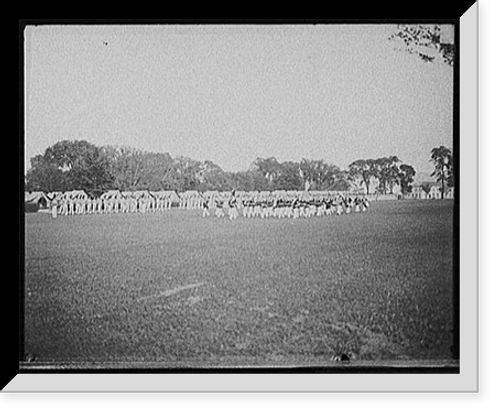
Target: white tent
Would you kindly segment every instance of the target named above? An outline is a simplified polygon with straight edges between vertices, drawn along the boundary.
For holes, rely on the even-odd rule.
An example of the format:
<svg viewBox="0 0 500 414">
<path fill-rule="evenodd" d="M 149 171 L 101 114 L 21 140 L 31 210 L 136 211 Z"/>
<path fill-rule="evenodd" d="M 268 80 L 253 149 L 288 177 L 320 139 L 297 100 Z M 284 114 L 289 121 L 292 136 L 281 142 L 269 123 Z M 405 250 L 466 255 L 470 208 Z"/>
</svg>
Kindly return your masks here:
<svg viewBox="0 0 500 414">
<path fill-rule="evenodd" d="M 67 191 L 62 194 L 62 198 L 65 199 L 70 199 L 72 200 L 81 199 L 83 200 L 88 198 L 88 195 L 82 190 L 75 190 L 71 191 Z"/>
<path fill-rule="evenodd" d="M 63 193 L 59 191 L 53 191 L 55 192 L 50 192 L 46 194 L 48 198 L 52 200 L 56 200 L 62 197 Z"/>
<path fill-rule="evenodd" d="M 122 195 L 123 194 L 119 192 L 121 191 L 115 190 L 109 190 L 101 195 L 101 198 L 104 199 L 113 199 L 120 198 Z"/>
<path fill-rule="evenodd" d="M 170 200 L 176 202 L 178 202 L 180 199 L 176 192 L 171 190 L 162 190 L 158 191 L 150 191 L 149 194 L 158 199 L 166 200 Z"/>
<path fill-rule="evenodd" d="M 198 191 L 194 190 L 189 190 L 179 194 L 180 196 L 180 198 L 194 198 L 201 197 L 201 195 Z"/>
<path fill-rule="evenodd" d="M 34 191 L 32 192 L 25 192 L 25 202 L 34 203 L 32 204 L 37 204 L 41 207 L 48 207 L 50 203 L 50 199 L 48 198 L 44 192 L 38 191 Z"/>
<path fill-rule="evenodd" d="M 166 190 L 165 193 L 166 193 L 166 197 L 170 200 L 174 202 L 178 202 L 180 201 L 180 197 L 179 196 L 175 191 L 171 190 Z"/>
<path fill-rule="evenodd" d="M 153 198 L 149 191 L 145 190 L 139 190 L 132 192 L 132 196 L 137 199 L 142 198 Z"/>
</svg>

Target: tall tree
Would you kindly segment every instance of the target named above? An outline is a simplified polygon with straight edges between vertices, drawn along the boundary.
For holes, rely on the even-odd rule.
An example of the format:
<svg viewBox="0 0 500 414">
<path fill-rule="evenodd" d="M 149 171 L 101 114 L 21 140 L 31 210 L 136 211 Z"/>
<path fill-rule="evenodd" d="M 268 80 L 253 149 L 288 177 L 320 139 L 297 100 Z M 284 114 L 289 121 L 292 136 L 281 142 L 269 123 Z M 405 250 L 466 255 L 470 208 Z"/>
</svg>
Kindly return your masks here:
<svg viewBox="0 0 500 414">
<path fill-rule="evenodd" d="M 37 155 L 31 158 L 31 168 L 27 171 L 25 184 L 26 188 L 26 191 L 42 191 L 46 192 L 55 191 L 64 191 L 70 188 L 69 187 L 64 172 L 59 168 L 57 164 L 47 160 L 41 155 Z"/>
<path fill-rule="evenodd" d="M 450 149 L 443 146 L 431 149 L 431 160 L 434 164 L 434 170 L 431 176 L 436 177 L 436 181 L 440 184 L 441 188 L 441 197 L 443 200 L 447 181 L 448 181 L 452 170 L 452 153 Z"/>
<path fill-rule="evenodd" d="M 232 190 L 234 185 L 233 180 L 231 174 L 226 172 L 219 166 L 211 161 L 207 160 L 200 164 L 200 169 L 198 173 L 199 187 L 198 189 L 201 191 L 213 190 L 220 191 L 227 191 Z"/>
<path fill-rule="evenodd" d="M 275 157 L 263 158 L 258 157 L 253 163 L 251 168 L 255 169 L 259 172 L 266 178 L 267 182 L 267 186 L 266 190 L 272 190 L 274 180 L 278 177 L 280 169 L 280 164 Z"/>
<path fill-rule="evenodd" d="M 31 180 L 35 185 L 48 191 L 60 191 L 76 189 L 90 190 L 95 189 L 107 189 L 113 181 L 113 177 L 111 173 L 109 160 L 104 152 L 94 145 L 84 140 L 72 141 L 65 140 L 59 142 L 48 148 L 42 156 L 37 156 L 32 159 L 32 166 L 28 174 L 28 182 Z"/>
<path fill-rule="evenodd" d="M 310 160 L 305 158 L 301 160 L 299 167 L 299 174 L 303 182 L 303 189 L 320 190 L 332 190 L 335 184 L 342 176 L 340 168 L 332 164 L 327 163 L 323 160 Z"/>
<path fill-rule="evenodd" d="M 415 169 L 411 165 L 405 164 L 399 165 L 399 181 L 401 189 L 401 192 L 404 196 L 412 192 L 412 183 L 416 174 Z"/>
<path fill-rule="evenodd" d="M 348 191 L 351 187 L 351 177 L 348 171 L 338 169 L 340 170 L 337 173 L 336 179 L 331 188 L 331 190 L 338 191 Z"/>
<path fill-rule="evenodd" d="M 291 161 L 286 161 L 280 164 L 279 173 L 275 181 L 274 180 L 273 190 L 300 190 L 302 185 L 302 180 L 300 174 L 300 167 L 299 163 Z"/>
<path fill-rule="evenodd" d="M 379 188 L 384 194 L 388 191 L 392 194 L 395 186 L 399 181 L 399 165 L 400 161 L 397 156 L 390 156 L 381 158 L 375 160 L 375 164 L 377 171 L 377 177 L 379 181 Z"/>
<path fill-rule="evenodd" d="M 268 182 L 264 175 L 259 171 L 255 169 L 251 169 L 247 171 L 242 171 L 232 174 L 232 180 L 234 189 L 245 191 L 262 191 L 268 189 Z"/>
<path fill-rule="evenodd" d="M 378 170 L 376 161 L 372 159 L 360 159 L 351 163 L 348 167 L 350 176 L 355 180 L 361 180 L 366 187 L 367 194 L 371 193 L 370 192 L 370 185 L 372 178 L 378 178 Z"/>
</svg>

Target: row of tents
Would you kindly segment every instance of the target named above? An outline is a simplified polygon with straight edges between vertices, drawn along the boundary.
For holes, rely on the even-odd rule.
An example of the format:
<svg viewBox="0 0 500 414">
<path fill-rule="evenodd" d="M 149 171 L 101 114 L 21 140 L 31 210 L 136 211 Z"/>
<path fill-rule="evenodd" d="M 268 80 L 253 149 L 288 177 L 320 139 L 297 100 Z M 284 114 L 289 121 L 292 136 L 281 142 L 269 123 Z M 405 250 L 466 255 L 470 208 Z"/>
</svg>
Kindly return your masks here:
<svg viewBox="0 0 500 414">
<path fill-rule="evenodd" d="M 314 198 L 333 196 L 339 193 L 335 191 L 287 191 L 283 190 L 271 191 L 227 191 L 223 192 L 215 191 L 211 191 L 201 192 L 193 190 L 182 192 L 178 192 L 169 190 L 155 191 L 140 190 L 138 191 L 126 191 L 112 190 L 104 192 L 86 192 L 82 190 L 75 190 L 63 192 L 43 192 L 39 191 L 25 192 L 25 203 L 38 205 L 39 208 L 48 208 L 53 201 L 76 200 L 82 200 L 99 198 L 103 200 L 126 198 L 132 198 L 136 199 L 149 198 L 171 201 L 173 203 L 177 203 L 187 199 L 196 199 L 200 198 L 209 199 L 228 199 L 232 197 L 252 199 L 256 200 L 270 198 L 298 197 L 301 199 L 306 200 Z"/>
</svg>

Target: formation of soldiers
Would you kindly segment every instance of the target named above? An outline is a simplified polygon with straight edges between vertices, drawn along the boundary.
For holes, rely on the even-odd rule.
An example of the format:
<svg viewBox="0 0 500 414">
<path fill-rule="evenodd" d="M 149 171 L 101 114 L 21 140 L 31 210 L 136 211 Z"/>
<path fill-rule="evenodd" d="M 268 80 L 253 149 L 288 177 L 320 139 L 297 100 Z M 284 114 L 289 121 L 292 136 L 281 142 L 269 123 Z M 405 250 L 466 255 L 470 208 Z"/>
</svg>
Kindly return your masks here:
<svg viewBox="0 0 500 414">
<path fill-rule="evenodd" d="M 260 199 L 245 199 L 234 197 L 224 200 L 218 199 L 202 201 L 203 217 L 209 217 L 212 210 L 215 210 L 215 216 L 219 218 L 226 218 L 226 212 L 230 220 L 236 220 L 240 215 L 245 218 L 292 218 L 294 219 L 346 214 L 364 212 L 369 208 L 369 201 L 364 197 L 345 197 L 340 194 L 336 196 L 326 196 L 314 198 L 307 200 L 295 197 L 280 198 L 276 197 Z"/>
<path fill-rule="evenodd" d="M 62 215 L 101 214 L 132 213 L 144 213 L 152 211 L 162 211 L 171 210 L 173 203 L 171 199 L 145 197 L 137 198 L 130 196 L 122 196 L 124 197 L 104 198 L 99 197 L 77 198 L 61 198 L 52 201 L 51 207 L 53 216 Z"/>
<path fill-rule="evenodd" d="M 54 198 L 51 203 L 52 217 L 73 215 L 162 212 L 177 208 L 191 210 L 202 210 L 202 217 L 208 217 L 213 214 L 218 218 L 228 217 L 232 221 L 239 217 L 248 218 L 294 218 L 292 219 L 347 214 L 367 211 L 369 204 L 368 200 L 362 196 L 345 196 L 341 194 L 327 194 L 305 197 L 297 195 L 279 195 L 273 194 L 261 195 L 237 195 L 233 192 L 228 194 L 182 194 L 175 199 L 171 197 L 156 197 L 149 195 L 144 196 L 145 191 L 142 196 L 116 194 L 111 197 L 104 196 L 98 197 L 64 197 Z"/>
</svg>

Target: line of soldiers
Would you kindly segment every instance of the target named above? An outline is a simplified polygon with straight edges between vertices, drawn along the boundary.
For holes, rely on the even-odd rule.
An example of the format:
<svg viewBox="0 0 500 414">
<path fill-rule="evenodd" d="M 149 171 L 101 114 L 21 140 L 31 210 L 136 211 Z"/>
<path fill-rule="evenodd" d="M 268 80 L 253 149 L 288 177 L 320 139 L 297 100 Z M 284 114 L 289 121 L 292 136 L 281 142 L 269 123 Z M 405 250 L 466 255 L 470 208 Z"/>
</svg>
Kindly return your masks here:
<svg viewBox="0 0 500 414">
<path fill-rule="evenodd" d="M 238 218 L 240 214 L 246 218 L 292 218 L 297 219 L 302 217 L 307 218 L 315 216 L 349 214 L 352 212 L 365 212 L 369 206 L 369 201 L 364 197 L 346 197 L 340 195 L 333 197 L 324 197 L 307 200 L 295 198 L 243 199 L 231 198 L 227 200 L 214 199 L 212 204 L 209 199 L 202 202 L 203 213 L 201 217 L 206 217 L 210 216 L 210 210 L 215 208 L 215 217 L 222 218 L 226 216 L 225 209 L 230 220 L 234 220 Z"/>
<path fill-rule="evenodd" d="M 263 218 L 294 218 L 318 216 L 337 214 L 348 214 L 352 212 L 365 212 L 369 206 L 368 200 L 363 196 L 346 197 L 341 194 L 306 199 L 296 196 L 279 197 L 275 196 L 263 197 L 238 197 L 234 195 L 228 197 L 210 196 L 209 197 L 200 195 L 195 197 L 181 198 L 177 205 L 182 209 L 203 209 L 202 217 L 207 217 L 211 215 L 210 211 L 215 209 L 215 216 L 221 218 L 228 215 L 230 220 L 234 220 L 241 215 L 246 218 L 258 217 Z M 109 198 L 94 197 L 80 198 L 61 198 L 53 200 L 51 204 L 53 217 L 70 215 L 126 213 L 142 213 L 172 210 L 174 200 L 167 198 L 121 196 Z"/>
<path fill-rule="evenodd" d="M 52 216 L 63 215 L 100 214 L 123 213 L 145 213 L 151 211 L 164 211 L 172 209 L 172 199 L 166 199 L 144 198 L 124 197 L 101 199 L 103 198 L 70 198 L 53 200 L 51 204 Z"/>
</svg>

